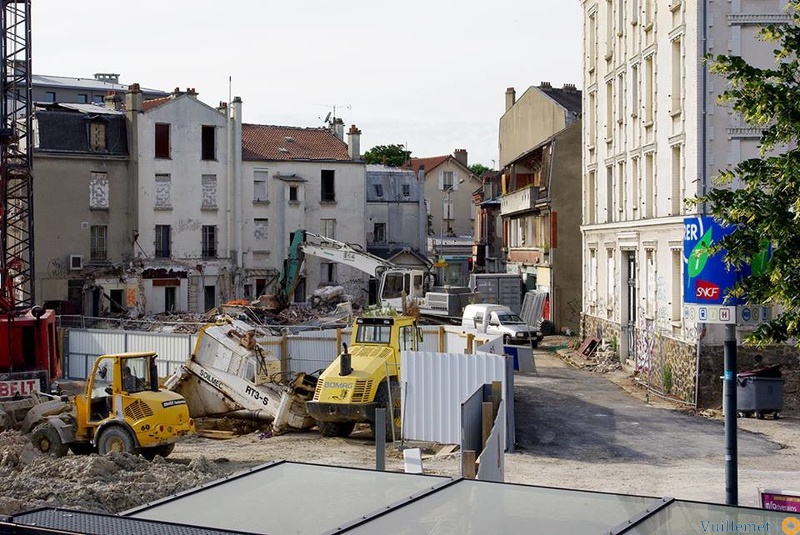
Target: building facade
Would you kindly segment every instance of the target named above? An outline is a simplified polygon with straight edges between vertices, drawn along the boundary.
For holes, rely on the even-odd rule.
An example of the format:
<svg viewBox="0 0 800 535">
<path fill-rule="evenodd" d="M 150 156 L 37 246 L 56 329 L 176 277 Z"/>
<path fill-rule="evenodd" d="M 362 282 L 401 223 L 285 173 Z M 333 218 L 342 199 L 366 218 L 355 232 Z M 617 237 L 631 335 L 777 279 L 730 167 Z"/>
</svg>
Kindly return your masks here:
<svg viewBox="0 0 800 535">
<path fill-rule="evenodd" d="M 366 173 L 359 149 L 360 131 L 353 125 L 348 132 L 348 144 L 339 137 L 336 130 L 245 124 L 242 128 L 242 160 L 241 169 L 242 213 L 241 230 L 244 295 L 252 297 L 275 291 L 274 284 L 287 256 L 294 232 L 304 230 L 343 242 L 365 244 Z M 294 300 L 303 301 L 321 287 L 340 284 L 357 296 L 368 290 L 368 275 L 351 267 L 313 257 L 306 257 L 304 275 L 295 293 Z"/>
<path fill-rule="evenodd" d="M 762 67 L 772 61 L 771 48 L 755 38 L 761 25 L 789 20 L 784 12 L 785 0 L 715 2 L 710 0 L 661 2 L 654 0 L 584 0 L 584 37 L 583 249 L 584 289 L 583 293 L 584 333 L 611 341 L 624 362 L 634 368 L 652 387 L 689 402 L 703 402 L 716 387 L 708 385 L 713 373 L 704 374 L 705 363 L 721 353 L 722 325 L 700 324 L 684 314 L 682 288 L 684 263 L 683 248 L 683 219 L 699 209 L 684 202 L 711 189 L 717 171 L 756 155 L 760 132 L 749 128 L 716 101 L 727 84 L 709 73 L 704 55 L 734 54 Z"/>
</svg>

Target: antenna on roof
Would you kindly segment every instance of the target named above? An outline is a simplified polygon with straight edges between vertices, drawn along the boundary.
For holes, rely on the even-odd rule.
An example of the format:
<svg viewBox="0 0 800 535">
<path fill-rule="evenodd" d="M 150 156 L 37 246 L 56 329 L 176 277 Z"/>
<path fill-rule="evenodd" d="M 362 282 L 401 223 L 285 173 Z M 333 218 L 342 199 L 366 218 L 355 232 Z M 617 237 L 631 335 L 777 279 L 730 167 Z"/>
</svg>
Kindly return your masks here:
<svg viewBox="0 0 800 535">
<path fill-rule="evenodd" d="M 326 116 L 323 120 L 324 123 L 329 126 L 335 122 L 337 118 L 336 112 L 337 106 L 346 108 L 347 110 L 351 110 L 352 106 L 348 104 L 347 105 L 327 104 L 321 104 L 321 105 L 332 109 L 332 111 L 328 112 Z M 318 118 L 322 119 L 321 117 Z"/>
</svg>

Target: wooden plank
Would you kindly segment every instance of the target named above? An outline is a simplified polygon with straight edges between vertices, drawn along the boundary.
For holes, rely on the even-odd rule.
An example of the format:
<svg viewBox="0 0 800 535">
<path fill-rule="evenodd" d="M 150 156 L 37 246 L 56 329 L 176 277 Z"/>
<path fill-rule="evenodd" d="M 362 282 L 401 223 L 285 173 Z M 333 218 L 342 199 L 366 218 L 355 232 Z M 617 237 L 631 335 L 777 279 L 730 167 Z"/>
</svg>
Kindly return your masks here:
<svg viewBox="0 0 800 535">
<path fill-rule="evenodd" d="M 203 429 L 197 431 L 197 435 L 202 437 L 216 439 L 228 439 L 233 438 L 236 436 L 234 432 L 230 431 L 222 430 Z"/>
<path fill-rule="evenodd" d="M 494 422 L 494 411 L 492 402 L 482 402 L 482 449 L 484 448 L 491 432 Z"/>
<path fill-rule="evenodd" d="M 462 477 L 469 479 L 475 479 L 477 475 L 476 452 L 472 450 L 465 450 L 462 454 Z"/>
</svg>

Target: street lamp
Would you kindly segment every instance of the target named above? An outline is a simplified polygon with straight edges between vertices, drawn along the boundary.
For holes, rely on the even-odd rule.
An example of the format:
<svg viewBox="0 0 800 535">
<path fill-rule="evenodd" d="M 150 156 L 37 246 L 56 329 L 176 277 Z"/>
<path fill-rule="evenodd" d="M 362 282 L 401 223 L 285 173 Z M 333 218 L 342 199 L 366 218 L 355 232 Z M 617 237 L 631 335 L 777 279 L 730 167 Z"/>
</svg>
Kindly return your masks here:
<svg viewBox="0 0 800 535">
<path fill-rule="evenodd" d="M 455 187 L 459 184 L 463 183 L 465 179 L 461 178 L 455 183 L 443 190 L 442 197 L 442 204 L 446 206 L 446 216 L 443 208 L 443 215 L 442 222 L 440 226 L 440 242 L 443 242 L 444 234 L 444 228 L 445 220 L 449 221 L 448 222 L 448 234 L 451 229 L 449 225 L 450 217 L 450 210 L 451 194 Z"/>
</svg>

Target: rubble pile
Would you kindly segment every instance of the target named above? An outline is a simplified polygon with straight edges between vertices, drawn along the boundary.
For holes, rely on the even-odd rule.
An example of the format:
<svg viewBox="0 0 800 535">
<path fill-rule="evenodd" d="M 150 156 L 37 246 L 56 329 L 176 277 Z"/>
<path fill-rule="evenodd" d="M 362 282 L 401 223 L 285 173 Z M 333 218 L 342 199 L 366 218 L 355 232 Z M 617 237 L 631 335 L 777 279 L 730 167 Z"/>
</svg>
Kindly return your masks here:
<svg viewBox="0 0 800 535">
<path fill-rule="evenodd" d="M 0 432 L 0 488 L 4 488 L 0 500 L 0 515 L 8 515 L 39 507 L 67 507 L 74 509 L 113 514 L 186 490 L 229 475 L 228 471 L 202 456 L 193 460 L 187 465 L 171 462 L 157 456 L 151 463 L 141 457 L 123 453 L 113 453 L 106 456 L 90 455 L 70 455 L 60 458 L 44 455 L 35 450 L 27 438 L 16 431 Z"/>
<path fill-rule="evenodd" d="M 607 373 L 622 369 L 621 368 L 620 359 L 618 354 L 611 346 L 605 345 L 601 345 L 593 354 L 589 364 L 586 367 L 591 370 L 598 373 Z"/>
</svg>

